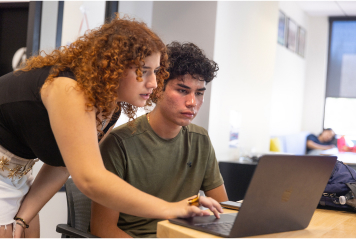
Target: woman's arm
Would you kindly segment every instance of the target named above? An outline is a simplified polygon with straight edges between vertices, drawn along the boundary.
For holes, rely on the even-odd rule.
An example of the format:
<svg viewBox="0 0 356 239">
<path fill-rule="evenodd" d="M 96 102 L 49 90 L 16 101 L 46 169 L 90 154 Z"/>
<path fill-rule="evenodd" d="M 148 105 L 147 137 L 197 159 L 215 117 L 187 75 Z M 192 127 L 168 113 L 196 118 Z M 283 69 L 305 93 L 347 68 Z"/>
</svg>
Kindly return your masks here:
<svg viewBox="0 0 356 239">
<path fill-rule="evenodd" d="M 139 214 L 141 213 L 137 208 L 137 204 L 141 204 L 141 211 L 145 211 L 144 206 L 145 202 L 138 199 L 147 195 L 141 195 L 140 191 L 132 187 L 119 178 L 105 169 L 101 157 L 98 145 L 97 139 L 96 118 L 94 110 L 89 111 L 85 108 L 87 102 L 83 93 L 75 89 L 77 83 L 73 80 L 68 78 L 57 78 L 53 83 L 47 86 L 42 94 L 42 99 L 47 109 L 49 116 L 52 129 L 63 158 L 68 170 L 71 175 L 76 186 L 86 195 L 93 200 L 110 208 L 123 212 L 134 211 Z M 158 214 L 152 207 L 148 214 Z M 147 194 L 148 200 L 157 201 L 152 198 Z M 165 205 L 164 201 L 156 203 Z"/>
<path fill-rule="evenodd" d="M 117 176 L 106 170 L 103 164 L 97 140 L 96 120 L 95 111 L 87 111 L 85 104 L 87 103 L 86 99 L 83 93 L 75 89 L 77 83 L 73 80 L 65 77 L 61 77 L 56 79 L 41 92 L 42 99 L 48 112 L 51 125 L 54 135 L 67 168 L 79 190 L 94 201 L 116 211 L 133 215 L 144 217 L 164 219 L 178 217 L 187 217 L 193 215 L 206 215 L 198 208 L 193 206 L 189 206 L 186 200 L 175 203 L 169 203 L 145 193 L 133 187 Z M 217 202 L 206 201 L 205 207 L 213 209 L 217 208 L 221 212 L 223 211 Z"/>
<path fill-rule="evenodd" d="M 64 167 L 55 167 L 45 164 L 43 164 L 32 185 L 28 193 L 25 197 L 23 202 L 17 214 L 17 217 L 23 218 L 28 225 L 32 219 L 41 209 L 53 196 L 64 184 L 69 176 L 68 170 Z M 22 232 L 23 228 L 16 224 L 16 226 L 14 237 L 21 237 Z"/>
<path fill-rule="evenodd" d="M 36 178 L 29 192 L 24 199 L 23 203 L 22 203 L 17 216 L 21 218 L 27 217 L 23 215 L 36 215 L 36 212 L 40 211 L 42 208 L 54 195 L 63 185 L 69 177 L 69 171 L 64 167 L 55 167 L 44 164 L 41 169 Z M 23 229 L 20 225 L 16 225 L 15 237 L 21 237 Z M 113 124 L 100 141 L 101 143 L 105 138 L 112 130 L 114 128 Z M 45 186 L 43 182 L 46 182 Z M 41 203 L 38 202 L 41 201 Z M 35 205 L 35 207 L 32 206 Z"/>
</svg>

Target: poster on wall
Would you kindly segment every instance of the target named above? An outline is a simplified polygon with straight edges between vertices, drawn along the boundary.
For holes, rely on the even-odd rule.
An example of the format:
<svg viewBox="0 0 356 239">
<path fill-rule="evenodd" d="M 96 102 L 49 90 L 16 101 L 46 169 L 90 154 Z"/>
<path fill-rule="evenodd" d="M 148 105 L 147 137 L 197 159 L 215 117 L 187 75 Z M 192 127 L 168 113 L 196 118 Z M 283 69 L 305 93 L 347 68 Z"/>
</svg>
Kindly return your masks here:
<svg viewBox="0 0 356 239">
<path fill-rule="evenodd" d="M 302 27 L 298 27 L 298 54 L 303 57 L 304 57 L 305 51 L 306 34 L 305 28 L 304 30 Z"/>
<path fill-rule="evenodd" d="M 238 146 L 239 136 L 239 132 L 241 124 L 241 115 L 235 110 L 230 110 L 230 132 L 229 147 L 232 148 L 237 148 Z"/>
<path fill-rule="evenodd" d="M 285 45 L 286 35 L 286 15 L 281 11 L 279 11 L 278 29 L 278 43 L 284 46 Z"/>
<path fill-rule="evenodd" d="M 297 41 L 298 27 L 297 25 L 292 19 L 288 18 L 288 27 L 287 44 L 287 48 L 294 52 L 296 52 L 297 48 Z"/>
</svg>

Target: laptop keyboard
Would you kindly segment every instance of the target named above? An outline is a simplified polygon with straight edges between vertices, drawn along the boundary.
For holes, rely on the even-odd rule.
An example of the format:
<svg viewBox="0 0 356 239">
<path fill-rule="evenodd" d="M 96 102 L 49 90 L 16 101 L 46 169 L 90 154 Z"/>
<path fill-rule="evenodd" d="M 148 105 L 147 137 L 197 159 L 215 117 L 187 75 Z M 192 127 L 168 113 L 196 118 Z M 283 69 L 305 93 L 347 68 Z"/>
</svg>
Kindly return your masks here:
<svg viewBox="0 0 356 239">
<path fill-rule="evenodd" d="M 216 222 L 214 223 L 210 223 L 198 224 L 194 224 L 194 226 L 198 226 L 199 227 L 204 228 L 217 232 L 222 232 L 229 233 L 231 231 L 233 224 L 233 222 L 224 222 L 218 223 L 220 222 Z"/>
</svg>

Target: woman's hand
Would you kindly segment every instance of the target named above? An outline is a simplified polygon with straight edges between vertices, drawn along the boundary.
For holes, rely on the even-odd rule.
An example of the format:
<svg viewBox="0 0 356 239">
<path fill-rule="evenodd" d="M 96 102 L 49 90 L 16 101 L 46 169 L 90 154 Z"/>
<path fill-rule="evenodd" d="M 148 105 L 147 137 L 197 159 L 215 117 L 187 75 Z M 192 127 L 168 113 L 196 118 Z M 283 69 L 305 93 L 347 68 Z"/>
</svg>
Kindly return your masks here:
<svg viewBox="0 0 356 239">
<path fill-rule="evenodd" d="M 24 228 L 20 225 L 16 223 L 18 222 L 15 222 L 14 227 L 15 225 L 14 235 L 13 233 L 14 237 L 15 238 L 24 238 Z"/>
<path fill-rule="evenodd" d="M 180 217 L 181 218 L 185 218 L 197 216 L 207 216 L 211 213 L 207 210 L 201 210 L 199 207 L 195 206 L 191 206 L 188 201 L 196 197 L 197 196 L 193 196 L 176 203 L 170 203 L 173 204 L 173 208 L 171 204 L 169 215 L 170 214 L 167 219 Z M 220 218 L 219 213 L 223 213 L 222 207 L 220 205 L 217 201 L 209 197 L 207 197 L 201 196 L 199 200 L 200 205 L 209 209 L 216 216 L 214 217 Z"/>
</svg>

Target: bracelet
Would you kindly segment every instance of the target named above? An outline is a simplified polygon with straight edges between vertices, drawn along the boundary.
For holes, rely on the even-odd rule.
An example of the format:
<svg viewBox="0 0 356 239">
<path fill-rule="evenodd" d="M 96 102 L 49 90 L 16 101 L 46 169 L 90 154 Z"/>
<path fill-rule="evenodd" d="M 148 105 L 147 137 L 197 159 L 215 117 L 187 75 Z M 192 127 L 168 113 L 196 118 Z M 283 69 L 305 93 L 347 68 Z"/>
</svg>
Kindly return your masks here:
<svg viewBox="0 0 356 239">
<path fill-rule="evenodd" d="M 27 227 L 21 222 L 16 222 L 17 225 L 19 225 L 25 229 Z"/>
<path fill-rule="evenodd" d="M 14 220 L 19 220 L 23 223 L 22 227 L 25 228 L 29 228 L 29 225 L 24 221 L 25 220 L 19 217 L 14 217 Z M 20 225 L 19 223 L 18 225 Z"/>
</svg>

